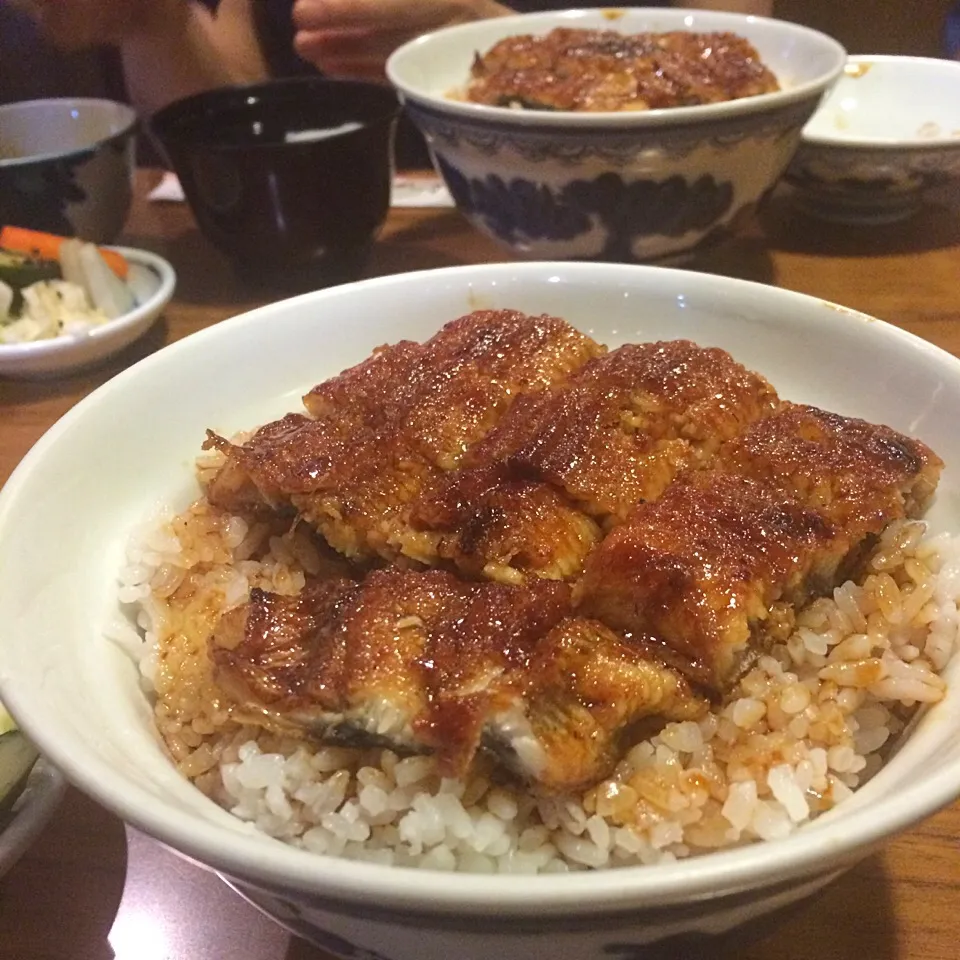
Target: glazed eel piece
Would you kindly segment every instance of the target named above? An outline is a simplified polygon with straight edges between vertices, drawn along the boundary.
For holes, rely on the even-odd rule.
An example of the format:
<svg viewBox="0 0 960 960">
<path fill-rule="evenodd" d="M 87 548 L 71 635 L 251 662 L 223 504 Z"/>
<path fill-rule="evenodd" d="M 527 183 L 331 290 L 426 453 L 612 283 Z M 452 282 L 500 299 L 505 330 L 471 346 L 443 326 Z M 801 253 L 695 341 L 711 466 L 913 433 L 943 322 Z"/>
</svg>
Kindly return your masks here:
<svg viewBox="0 0 960 960">
<path fill-rule="evenodd" d="M 445 773 L 463 774 L 480 748 L 547 791 L 570 791 L 605 777 L 645 725 L 698 717 L 707 707 L 698 689 L 723 695 L 760 651 L 791 631 L 795 609 L 855 573 L 888 523 L 921 513 L 935 489 L 942 462 L 924 445 L 884 427 L 790 404 L 722 446 L 707 467 L 685 471 L 656 501 L 637 505 L 588 558 L 583 577 L 573 585 L 533 577 L 523 586 L 464 581 L 445 571 L 376 570 L 358 582 L 333 579 L 312 584 L 295 598 L 254 591 L 248 604 L 223 616 L 210 645 L 218 682 L 238 704 L 238 718 L 327 743 L 384 744 L 405 752 L 436 752 Z"/>
<path fill-rule="evenodd" d="M 347 558 L 361 562 L 403 558 L 425 566 L 450 565 L 469 577 L 520 583 L 529 575 L 561 580 L 576 577 L 589 550 L 640 500 L 654 500 L 682 469 L 704 463 L 728 439 L 777 408 L 776 392 L 762 377 L 745 369 L 724 351 L 681 340 L 625 346 L 608 353 L 557 319 L 502 312 L 480 312 L 455 321 L 424 345 L 407 342 L 384 348 L 364 363 L 315 388 L 304 400 L 311 416 L 292 414 L 263 428 L 242 446 L 211 436 L 209 443 L 222 449 L 227 461 L 207 490 L 211 503 L 242 515 L 273 510 L 295 512 Z"/>
<path fill-rule="evenodd" d="M 442 570 L 414 572 L 395 568 L 371 572 L 362 581 L 330 580 L 311 583 L 295 598 L 253 591 L 249 603 L 222 616 L 210 645 L 218 683 L 237 704 L 237 719 L 320 742 L 364 746 L 385 745 L 403 753 L 435 753 L 445 775 L 463 775 L 479 749 L 491 752 L 509 769 L 549 791 L 567 791 L 591 785 L 610 772 L 643 720 L 694 719 L 707 708 L 680 673 L 664 665 L 639 641 L 628 642 L 598 622 L 572 615 L 568 585 L 538 579 L 525 586 L 465 582 Z"/>
<path fill-rule="evenodd" d="M 475 58 L 466 95 L 468 100 L 498 106 L 520 106 L 537 109 L 587 111 L 632 111 L 718 102 L 779 90 L 777 78 L 764 66 L 755 48 L 747 40 L 732 33 L 697 33 L 689 31 L 629 34 L 608 30 L 556 28 L 544 36 L 521 35 L 502 39 L 486 53 Z"/>
<path fill-rule="evenodd" d="M 436 538 L 411 529 L 408 518 L 411 503 L 444 472 L 456 468 L 465 451 L 489 432 L 518 396 L 561 381 L 604 349 L 559 318 L 504 311 L 477 311 L 450 323 L 424 344 L 405 341 L 378 349 L 369 359 L 313 389 L 303 400 L 308 414 L 291 414 L 264 427 L 245 443 L 234 444 L 209 432 L 207 444 L 222 451 L 226 461 L 206 490 L 212 504 L 245 516 L 284 511 L 298 514 L 347 557 L 364 563 L 378 558 L 390 561 L 402 555 L 427 563 L 434 562 Z"/>
<path fill-rule="evenodd" d="M 639 504 L 590 556 L 574 591 L 577 611 L 621 631 L 656 635 L 662 656 L 700 684 L 722 694 L 761 651 L 791 632 L 795 609 L 858 574 L 884 529 L 892 522 L 921 515 L 937 486 L 943 462 L 924 444 L 886 427 L 800 405 L 787 405 L 778 413 L 755 423 L 744 435 L 723 445 L 709 468 L 684 475 L 655 503 Z"/>
<path fill-rule="evenodd" d="M 743 367 L 722 349 L 704 348 L 685 340 L 626 345 L 590 360 L 563 383 L 519 398 L 491 432 L 464 455 L 459 469 L 450 472 L 418 499 L 411 514 L 414 526 L 441 535 L 436 551 L 465 575 L 518 583 L 528 575 L 567 580 L 579 574 L 585 556 L 638 502 L 656 500 L 682 470 L 706 464 L 724 442 L 742 433 L 752 422 L 773 412 L 780 401 L 767 380 Z"/>
</svg>

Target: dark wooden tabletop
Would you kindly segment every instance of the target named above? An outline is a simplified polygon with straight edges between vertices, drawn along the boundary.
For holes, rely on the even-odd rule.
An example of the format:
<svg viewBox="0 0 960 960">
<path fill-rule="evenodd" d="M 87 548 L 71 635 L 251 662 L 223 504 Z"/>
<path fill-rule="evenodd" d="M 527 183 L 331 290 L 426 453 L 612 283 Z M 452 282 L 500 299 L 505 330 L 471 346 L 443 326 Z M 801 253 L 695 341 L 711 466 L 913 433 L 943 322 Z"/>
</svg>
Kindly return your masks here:
<svg viewBox="0 0 960 960">
<path fill-rule="evenodd" d="M 0 883 L 0 958 L 17 960 L 323 960 L 329 956 L 288 935 L 211 874 L 125 827 L 117 818 L 72 789 L 43 836 Z M 868 228 L 828 226 L 798 215 L 785 195 L 775 197 L 761 218 L 734 238 L 694 260 L 693 268 L 757 280 L 832 300 L 886 319 L 960 355 L 960 205 L 942 197 L 905 224 Z M 956 804 L 892 843 L 786 917 L 772 932 L 750 931 L 757 939 L 740 938 L 724 955 L 749 960 L 951 960 L 960 957 L 960 804 Z M 142 173 L 135 207 L 123 242 L 153 250 L 171 260 L 180 275 L 177 293 L 165 316 L 143 339 L 101 369 L 56 382 L 0 381 L 0 482 L 4 481 L 28 449 L 54 421 L 87 393 L 132 362 L 187 334 L 292 291 L 246 289 L 227 264 L 199 234 L 183 204 L 150 204 L 144 199 L 152 173 Z M 475 232 L 451 209 L 405 209 L 392 212 L 366 271 L 370 276 L 442 266 L 503 260 L 506 254 Z"/>
</svg>

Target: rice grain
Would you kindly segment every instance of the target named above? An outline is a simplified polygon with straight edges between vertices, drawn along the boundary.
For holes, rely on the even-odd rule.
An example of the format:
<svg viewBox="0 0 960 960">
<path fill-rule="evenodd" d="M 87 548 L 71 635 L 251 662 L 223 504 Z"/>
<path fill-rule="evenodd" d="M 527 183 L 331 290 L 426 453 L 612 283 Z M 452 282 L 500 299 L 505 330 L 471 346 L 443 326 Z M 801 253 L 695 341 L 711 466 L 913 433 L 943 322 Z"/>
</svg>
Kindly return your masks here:
<svg viewBox="0 0 960 960">
<path fill-rule="evenodd" d="M 795 631 L 760 657 L 723 704 L 697 722 L 667 723 L 659 732 L 630 746 L 610 777 L 576 796 L 543 796 L 510 782 L 491 782 L 491 768 L 481 763 L 463 780 L 440 777 L 432 756 L 400 756 L 390 749 L 364 750 L 310 744 L 247 725 L 243 715 L 213 684 L 206 648 L 219 614 L 246 601 L 253 586 L 292 595 L 322 564 L 307 530 L 246 523 L 200 502 L 166 523 L 155 518 L 139 530 L 119 579 L 118 597 L 131 616 L 110 626 L 108 637 L 137 659 L 152 696 L 158 731 L 182 772 L 227 809 L 270 835 L 313 852 L 393 865 L 450 871 L 532 874 L 665 862 L 748 841 L 781 839 L 849 796 L 853 788 L 876 773 L 916 706 L 942 699 L 946 686 L 939 674 L 955 651 L 960 630 L 960 537 L 923 538 L 923 524 L 901 524 L 886 533 L 861 585 L 846 583 L 798 613 Z"/>
</svg>

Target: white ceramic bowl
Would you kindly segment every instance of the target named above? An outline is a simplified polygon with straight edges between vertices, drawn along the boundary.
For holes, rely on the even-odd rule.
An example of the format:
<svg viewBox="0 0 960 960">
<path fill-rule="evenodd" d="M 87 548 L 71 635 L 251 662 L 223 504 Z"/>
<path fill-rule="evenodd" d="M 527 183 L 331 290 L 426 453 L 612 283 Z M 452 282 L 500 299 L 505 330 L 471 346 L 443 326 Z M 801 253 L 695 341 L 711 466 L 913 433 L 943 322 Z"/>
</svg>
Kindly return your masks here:
<svg viewBox="0 0 960 960">
<path fill-rule="evenodd" d="M 0 877 L 10 870 L 39 835 L 55 811 L 66 789 L 67 781 L 49 762 L 41 758 L 34 766 L 23 792 L 16 801 L 11 812 L 0 817 Z"/>
<path fill-rule="evenodd" d="M 302 392 L 389 341 L 426 338 L 451 318 L 484 306 L 557 313 L 606 343 L 682 337 L 727 348 L 743 363 L 767 374 L 784 397 L 891 424 L 927 440 L 947 461 L 940 493 L 929 518 L 936 529 L 960 530 L 960 361 L 907 333 L 855 312 L 780 289 L 692 272 L 611 264 L 531 263 L 475 266 L 406 274 L 337 287 L 259 309 L 181 340 L 124 371 L 69 412 L 22 461 L 0 497 L 0 696 L 35 742 L 77 785 L 124 818 L 180 852 L 227 875 L 268 912 L 340 956 L 413 960 L 531 960 L 589 960 L 637 954 L 643 944 L 674 937 L 707 941 L 712 936 L 813 892 L 882 843 L 960 795 L 960 658 L 948 666 L 949 695 L 926 714 L 884 770 L 843 805 L 787 838 L 668 865 L 535 877 L 447 874 L 326 858 L 271 841 L 216 806 L 181 778 L 157 742 L 136 666 L 101 631 L 116 612 L 116 577 L 129 533 L 162 499 L 180 508 L 197 495 L 190 467 L 209 426 L 228 434 L 296 408 Z"/>
<path fill-rule="evenodd" d="M 137 115 L 128 105 L 108 100 L 88 98 L 58 98 L 19 102 L 0 106 L 0 222 L 64 235 L 77 236 L 95 243 L 109 243 L 120 233 L 129 212 L 132 196 Z"/>
<path fill-rule="evenodd" d="M 799 148 L 786 177 L 799 191 L 798 200 L 807 210 L 826 219 L 855 223 L 879 223 L 895 221 L 913 214 L 920 207 L 926 190 L 960 179 L 960 61 L 892 56 L 869 55 L 850 57 L 841 79 L 806 126 Z"/>
<path fill-rule="evenodd" d="M 403 98 L 407 111 L 425 135 L 435 163 L 459 207 L 474 225 L 521 256 L 536 258 L 592 258 L 610 260 L 645 260 L 685 251 L 727 227 L 751 209 L 778 180 L 796 149 L 802 128 L 842 69 L 846 54 L 835 40 L 796 24 L 741 15 L 658 8 L 609 11 L 585 10 L 523 15 L 451 27 L 417 39 L 393 53 L 386 71 Z M 724 103 L 637 112 L 582 113 L 500 108 L 450 99 L 450 93 L 466 86 L 473 57 L 503 38 L 525 33 L 544 34 L 558 26 L 616 30 L 627 33 L 676 30 L 731 31 L 749 39 L 781 82 L 782 91 Z"/>
<path fill-rule="evenodd" d="M 54 376 L 71 372 L 106 360 L 143 335 L 159 317 L 172 297 L 176 284 L 174 268 L 164 259 L 150 252 L 126 247 L 113 247 L 142 272 L 145 297 L 134 309 L 83 334 L 66 336 L 18 344 L 0 344 L 0 376 L 21 379 Z"/>
</svg>

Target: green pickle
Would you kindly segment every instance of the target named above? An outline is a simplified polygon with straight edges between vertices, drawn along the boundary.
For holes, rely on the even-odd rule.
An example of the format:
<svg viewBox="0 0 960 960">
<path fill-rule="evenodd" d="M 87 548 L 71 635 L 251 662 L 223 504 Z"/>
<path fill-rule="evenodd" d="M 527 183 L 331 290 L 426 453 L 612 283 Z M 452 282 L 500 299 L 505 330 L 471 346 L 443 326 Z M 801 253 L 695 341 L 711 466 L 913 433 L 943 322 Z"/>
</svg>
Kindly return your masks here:
<svg viewBox="0 0 960 960">
<path fill-rule="evenodd" d="M 61 270 L 59 262 L 54 260 L 44 260 L 0 248 L 0 279 L 16 290 L 30 285 L 35 282 L 61 278 Z"/>
<path fill-rule="evenodd" d="M 13 309 L 16 313 L 21 303 L 21 291 L 35 282 L 60 279 L 62 275 L 59 261 L 44 260 L 0 248 L 0 280 L 12 288 L 14 294 Z"/>
</svg>

